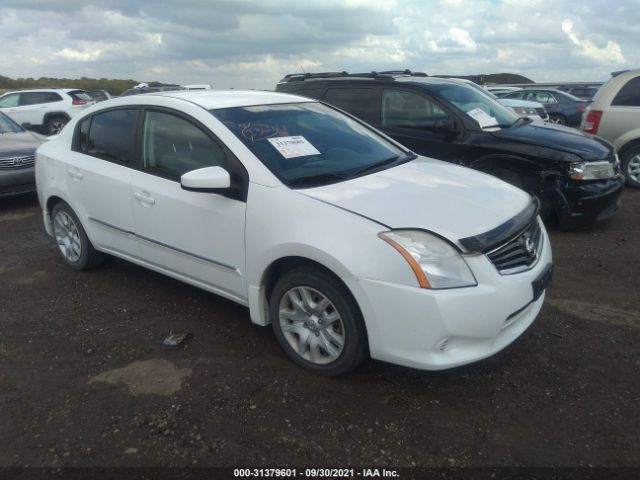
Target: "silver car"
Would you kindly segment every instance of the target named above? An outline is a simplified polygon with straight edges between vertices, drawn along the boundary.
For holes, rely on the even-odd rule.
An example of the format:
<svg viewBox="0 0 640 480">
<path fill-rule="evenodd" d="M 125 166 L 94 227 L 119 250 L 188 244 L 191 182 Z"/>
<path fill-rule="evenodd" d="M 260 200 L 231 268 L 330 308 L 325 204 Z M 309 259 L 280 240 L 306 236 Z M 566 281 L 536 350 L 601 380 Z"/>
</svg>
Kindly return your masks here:
<svg viewBox="0 0 640 480">
<path fill-rule="evenodd" d="M 640 69 L 621 72 L 614 72 L 611 79 L 599 89 L 592 103 L 588 108 L 581 124 L 581 129 L 587 132 L 603 138 L 614 145 L 618 153 L 621 164 L 621 169 L 626 178 L 626 185 L 640 189 Z"/>
<path fill-rule="evenodd" d="M 46 138 L 34 132 L 27 131 L 0 111 L 0 197 L 5 196 L 35 191 L 34 164 L 34 157 L 36 149 Z"/>
</svg>

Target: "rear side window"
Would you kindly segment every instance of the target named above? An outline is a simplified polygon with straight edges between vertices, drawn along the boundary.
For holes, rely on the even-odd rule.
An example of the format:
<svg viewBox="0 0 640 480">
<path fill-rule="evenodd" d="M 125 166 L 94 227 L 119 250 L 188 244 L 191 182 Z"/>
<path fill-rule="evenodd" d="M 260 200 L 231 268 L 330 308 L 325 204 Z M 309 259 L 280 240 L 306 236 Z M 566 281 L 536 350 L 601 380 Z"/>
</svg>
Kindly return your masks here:
<svg viewBox="0 0 640 480">
<path fill-rule="evenodd" d="M 144 164 L 144 169 L 150 173 L 176 180 L 183 174 L 189 171 L 201 168 L 215 166 L 226 167 L 225 153 L 221 147 L 196 125 L 178 116 L 164 112 L 156 111 L 146 111 L 144 118 L 142 153 Z"/>
<path fill-rule="evenodd" d="M 108 111 L 96 114 L 80 123 L 78 133 L 77 149 L 81 152 L 101 159 L 123 163 L 131 163 L 133 156 L 137 108 L 127 108 Z"/>
<path fill-rule="evenodd" d="M 394 127 L 417 128 L 427 128 L 450 123 L 453 119 L 434 102 L 430 99 L 424 96 L 405 91 L 388 89 L 383 91 L 382 124 L 385 126 Z"/>
<path fill-rule="evenodd" d="M 640 76 L 637 76 L 628 81 L 622 88 L 615 97 L 611 105 L 616 106 L 640 106 Z"/>
<path fill-rule="evenodd" d="M 27 92 L 21 94 L 20 103 L 21 106 L 26 105 L 30 105 L 47 103 L 58 102 L 62 100 L 59 94 L 52 92 Z"/>
<path fill-rule="evenodd" d="M 314 89 L 308 89 L 297 91 L 298 92 L 293 91 L 290 93 L 297 95 L 309 98 L 316 99 L 321 99 L 324 89 L 322 88 L 318 88 Z"/>
<path fill-rule="evenodd" d="M 369 88 L 329 88 L 323 97 L 323 101 L 335 106 L 363 119 L 373 121 L 379 122 L 379 99 L 376 94 L 376 90 Z"/>
</svg>

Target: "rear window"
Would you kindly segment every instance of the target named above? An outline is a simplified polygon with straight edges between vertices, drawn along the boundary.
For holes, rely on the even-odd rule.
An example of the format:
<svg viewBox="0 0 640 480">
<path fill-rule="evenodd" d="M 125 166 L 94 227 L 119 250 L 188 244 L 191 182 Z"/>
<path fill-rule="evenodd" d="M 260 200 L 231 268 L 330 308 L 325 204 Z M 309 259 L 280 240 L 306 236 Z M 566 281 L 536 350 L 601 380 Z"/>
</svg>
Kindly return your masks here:
<svg viewBox="0 0 640 480">
<path fill-rule="evenodd" d="M 618 93 L 612 102 L 612 106 L 640 106 L 640 76 L 637 76 L 628 81 L 622 88 Z"/>
<path fill-rule="evenodd" d="M 62 101 L 62 97 L 58 93 L 52 92 L 25 92 L 20 95 L 20 106 L 29 105 L 40 104 L 57 102 Z"/>
<path fill-rule="evenodd" d="M 379 107 L 380 101 L 376 92 L 378 91 L 371 88 L 329 88 L 323 97 L 323 101 L 342 109 L 365 120 L 372 121 L 379 121 Z"/>
<path fill-rule="evenodd" d="M 85 91 L 77 90 L 78 91 L 74 91 L 68 92 L 68 95 L 72 97 L 74 99 L 80 100 L 86 102 L 92 102 L 93 98 L 87 93 Z"/>
<path fill-rule="evenodd" d="M 96 114 L 80 123 L 78 131 L 79 136 L 77 144 L 77 150 L 88 155 L 106 160 L 124 163 L 130 163 L 133 157 L 134 142 L 137 108 L 127 108 L 108 111 Z"/>
</svg>

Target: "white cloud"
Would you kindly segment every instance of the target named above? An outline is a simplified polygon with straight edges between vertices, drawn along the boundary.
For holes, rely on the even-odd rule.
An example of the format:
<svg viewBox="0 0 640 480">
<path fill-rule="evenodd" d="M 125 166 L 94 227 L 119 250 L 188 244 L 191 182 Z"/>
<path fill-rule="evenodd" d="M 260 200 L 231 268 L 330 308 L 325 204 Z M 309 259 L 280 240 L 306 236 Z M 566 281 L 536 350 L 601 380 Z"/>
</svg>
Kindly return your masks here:
<svg viewBox="0 0 640 480">
<path fill-rule="evenodd" d="M 578 48 L 574 51 L 578 54 L 599 63 L 612 65 L 625 63 L 626 61 L 619 44 L 613 41 L 608 40 L 605 47 L 599 48 L 594 43 L 587 39 L 582 39 L 574 31 L 574 26 L 572 20 L 564 20 L 561 26 L 562 30 L 573 44 Z"/>
<path fill-rule="evenodd" d="M 15 77 L 36 77 L 43 76 L 132 78 L 139 81 L 157 80 L 174 83 L 211 83 L 220 88 L 272 88 L 285 73 L 330 70 L 366 71 L 408 68 L 433 74 L 464 74 L 506 72 L 519 73 L 535 80 L 606 80 L 611 70 L 640 64 L 636 25 L 640 24 L 639 0 L 624 2 L 589 1 L 578 5 L 572 0 L 441 0 L 427 3 L 423 0 L 270 0 L 163 0 L 162 6 L 150 0 L 85 0 L 80 7 L 75 0 L 1 0 L 0 5 L 0 45 L 4 46 L 0 62 L 0 74 Z M 561 18 L 570 20 L 559 25 Z"/>
</svg>

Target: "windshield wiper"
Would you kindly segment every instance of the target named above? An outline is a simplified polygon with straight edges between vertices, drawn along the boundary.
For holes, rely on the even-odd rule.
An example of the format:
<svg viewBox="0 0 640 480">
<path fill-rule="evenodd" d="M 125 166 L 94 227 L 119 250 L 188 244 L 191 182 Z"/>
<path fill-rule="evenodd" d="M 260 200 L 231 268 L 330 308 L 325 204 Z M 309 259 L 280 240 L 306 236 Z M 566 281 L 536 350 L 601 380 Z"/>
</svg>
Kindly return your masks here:
<svg viewBox="0 0 640 480">
<path fill-rule="evenodd" d="M 287 184 L 291 186 L 295 185 L 310 184 L 314 184 L 333 183 L 338 181 L 342 181 L 348 179 L 348 177 L 344 175 L 333 173 L 324 173 L 322 174 L 312 175 L 295 178 L 287 181 Z"/>
<path fill-rule="evenodd" d="M 361 168 L 354 171 L 349 172 L 349 177 L 353 178 L 378 169 L 384 166 L 392 164 L 401 164 L 413 160 L 418 157 L 414 152 L 409 152 L 404 156 L 394 156 L 376 163 L 371 164 Z"/>
</svg>

